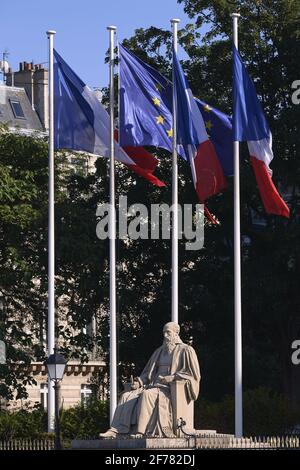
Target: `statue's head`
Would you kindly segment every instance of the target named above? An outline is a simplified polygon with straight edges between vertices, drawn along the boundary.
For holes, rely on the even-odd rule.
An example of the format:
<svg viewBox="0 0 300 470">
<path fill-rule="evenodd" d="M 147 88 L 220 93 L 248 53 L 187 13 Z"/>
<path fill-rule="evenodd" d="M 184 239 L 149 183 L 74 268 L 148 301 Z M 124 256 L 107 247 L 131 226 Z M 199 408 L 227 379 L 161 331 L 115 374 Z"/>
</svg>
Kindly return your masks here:
<svg viewBox="0 0 300 470">
<path fill-rule="evenodd" d="M 169 351 L 173 349 L 178 342 L 179 338 L 180 327 L 179 327 L 178 323 L 174 322 L 169 322 L 164 325 L 163 330 L 164 342 L 164 346 L 166 346 Z"/>
<path fill-rule="evenodd" d="M 173 332 L 179 335 L 180 329 L 180 327 L 178 323 L 174 322 L 169 322 L 164 325 L 163 330 L 164 333 L 168 330 Z"/>
</svg>

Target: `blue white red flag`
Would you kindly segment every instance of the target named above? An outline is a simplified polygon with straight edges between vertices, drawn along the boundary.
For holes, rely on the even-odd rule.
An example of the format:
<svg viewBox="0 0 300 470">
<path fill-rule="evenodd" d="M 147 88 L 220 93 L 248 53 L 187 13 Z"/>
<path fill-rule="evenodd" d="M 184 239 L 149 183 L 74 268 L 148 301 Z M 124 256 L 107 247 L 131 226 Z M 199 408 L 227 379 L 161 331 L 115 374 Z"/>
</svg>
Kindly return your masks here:
<svg viewBox="0 0 300 470">
<path fill-rule="evenodd" d="M 260 102 L 257 96 L 254 84 L 247 72 L 240 55 L 234 45 L 233 52 L 234 97 L 233 132 L 233 137 L 234 141 L 247 141 L 251 161 L 262 200 L 267 213 L 289 217 L 290 212 L 288 207 L 279 194 L 272 180 L 272 171 L 269 166 L 273 158 L 272 141 L 272 135 Z"/>
<path fill-rule="evenodd" d="M 194 98 L 175 51 L 173 51 L 176 98 L 177 102 L 178 143 L 186 148 L 189 156 L 189 160 L 193 177 L 194 185 L 200 201 L 203 202 L 209 197 L 222 191 L 227 185 L 223 170 L 213 144 L 209 138 L 201 112 Z"/>
</svg>

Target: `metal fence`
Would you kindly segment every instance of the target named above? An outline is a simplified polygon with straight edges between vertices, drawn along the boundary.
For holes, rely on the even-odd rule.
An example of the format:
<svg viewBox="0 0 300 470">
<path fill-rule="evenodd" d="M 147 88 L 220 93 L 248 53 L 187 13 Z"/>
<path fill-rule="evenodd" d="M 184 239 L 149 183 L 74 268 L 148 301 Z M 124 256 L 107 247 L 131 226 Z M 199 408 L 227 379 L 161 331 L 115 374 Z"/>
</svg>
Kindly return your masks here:
<svg viewBox="0 0 300 470">
<path fill-rule="evenodd" d="M 54 450 L 54 439 L 24 439 L 18 438 L 20 439 L 0 440 L 0 450 Z"/>
<path fill-rule="evenodd" d="M 194 444 L 194 448 L 205 449 L 275 449 L 300 449 L 300 436 L 289 435 L 291 436 L 264 436 L 244 438 L 226 437 L 212 437 L 196 438 Z"/>
<path fill-rule="evenodd" d="M 276 449 L 300 449 L 300 435 L 278 436 L 264 436 L 244 438 L 236 438 L 232 436 L 224 435 L 213 437 L 209 436 L 205 437 L 192 437 L 186 438 L 187 448 L 194 449 L 263 449 L 267 450 Z M 54 450 L 54 439 L 47 438 L 41 439 L 25 439 L 17 439 L 4 440 L 0 440 L 0 450 Z M 88 439 L 86 442 L 90 442 Z"/>
</svg>

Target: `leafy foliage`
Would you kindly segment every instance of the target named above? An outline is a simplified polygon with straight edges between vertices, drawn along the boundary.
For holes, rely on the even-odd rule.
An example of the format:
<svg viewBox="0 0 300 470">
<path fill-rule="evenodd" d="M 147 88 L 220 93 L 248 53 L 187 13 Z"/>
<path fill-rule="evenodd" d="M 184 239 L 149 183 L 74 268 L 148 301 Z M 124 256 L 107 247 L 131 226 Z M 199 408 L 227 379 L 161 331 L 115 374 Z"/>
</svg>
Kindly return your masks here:
<svg viewBox="0 0 300 470">
<path fill-rule="evenodd" d="M 109 426 L 109 409 L 108 402 L 103 402 L 95 400 L 92 400 L 86 407 L 81 404 L 67 410 L 63 410 L 61 416 L 61 423 L 62 435 L 65 440 L 78 439 L 98 438 L 99 432 L 108 428 Z"/>
<path fill-rule="evenodd" d="M 23 409 L 16 412 L 0 411 L 0 440 L 7 440 L 17 438 L 38 438 L 46 435 L 47 425 L 47 415 L 44 410 L 38 409 L 30 410 Z"/>
<path fill-rule="evenodd" d="M 244 435 L 248 436 L 271 435 L 280 435 L 294 432 L 299 423 L 300 415 L 299 405 L 294 405 L 284 396 L 266 388 L 260 388 L 246 391 L 244 395 Z M 61 410 L 61 436 L 66 448 L 72 439 L 97 439 L 99 432 L 105 431 L 109 426 L 109 409 L 108 402 L 103 402 L 93 399 L 87 405 L 79 404 L 67 410 Z M 17 438 L 39 438 L 47 436 L 47 413 L 43 410 L 39 408 L 32 410 L 23 409 L 16 412 L 0 411 L 0 439 L 7 440 Z M 226 395 L 221 401 L 213 402 L 202 398 L 196 403 L 195 412 L 195 425 L 197 429 L 216 429 L 222 433 L 234 433 L 234 400 L 232 396 Z"/>
<path fill-rule="evenodd" d="M 62 409 L 60 413 L 60 418 L 61 436 L 66 445 L 71 439 L 78 438 L 96 438 L 101 430 L 108 428 L 109 422 L 109 409 L 108 402 L 103 402 L 93 399 L 86 405 L 80 404 L 66 410 Z M 14 412 L 5 410 L 0 410 L 0 439 L 7 440 L 17 438 L 36 438 L 47 437 L 47 414 L 42 408 L 38 407 L 31 409 L 25 407 L 22 409 Z"/>
<path fill-rule="evenodd" d="M 264 387 L 252 390 L 247 390 L 244 394 L 243 406 L 244 422 L 244 436 L 280 435 L 294 432 L 298 427 L 300 416 L 300 410 L 299 406 L 293 404 L 284 396 Z M 228 395 L 218 402 L 211 402 L 204 400 L 199 400 L 195 412 L 196 429 L 216 429 L 222 433 L 229 433 L 234 434 L 234 398 Z"/>
</svg>

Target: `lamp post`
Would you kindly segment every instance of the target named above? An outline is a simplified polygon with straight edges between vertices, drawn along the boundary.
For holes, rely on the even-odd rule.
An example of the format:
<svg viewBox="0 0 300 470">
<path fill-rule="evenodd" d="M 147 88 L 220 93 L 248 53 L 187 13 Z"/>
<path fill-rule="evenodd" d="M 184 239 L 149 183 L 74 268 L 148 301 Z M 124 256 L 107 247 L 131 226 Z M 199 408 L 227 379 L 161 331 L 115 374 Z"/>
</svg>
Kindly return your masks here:
<svg viewBox="0 0 300 470">
<path fill-rule="evenodd" d="M 50 380 L 54 383 L 53 387 L 55 392 L 55 450 L 61 450 L 60 429 L 59 406 L 59 393 L 60 383 L 63 378 L 64 373 L 67 362 L 63 355 L 57 352 L 56 348 L 54 348 L 54 354 L 51 354 L 45 362 Z"/>
<path fill-rule="evenodd" d="M 5 364 L 6 362 L 6 345 L 4 341 L 5 337 L 5 300 L 3 295 L 1 291 L 0 293 L 0 364 Z"/>
<path fill-rule="evenodd" d="M 1 312 L 4 311 L 4 297 L 1 291 L 0 294 L 0 310 Z"/>
</svg>

